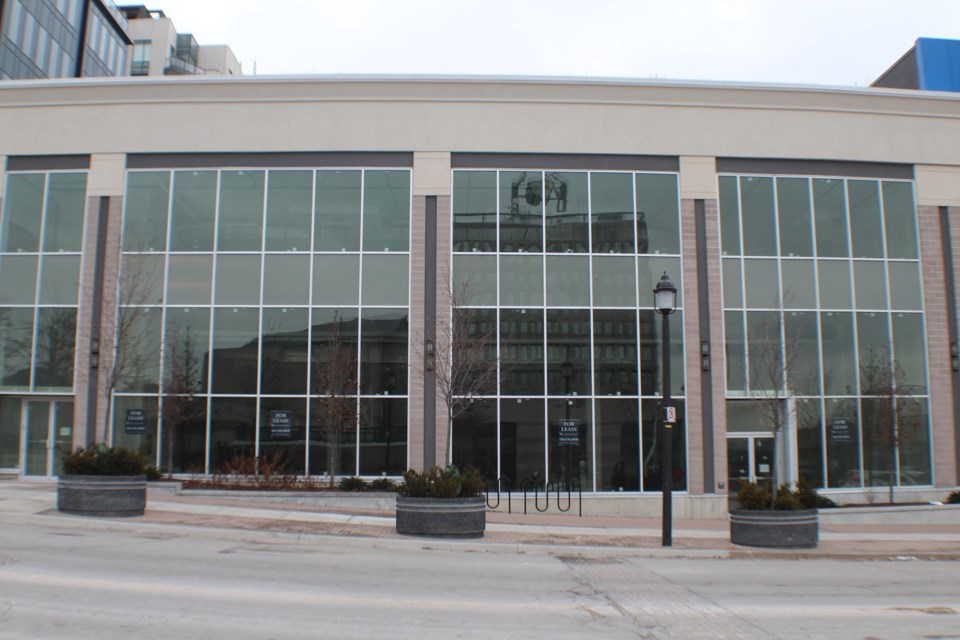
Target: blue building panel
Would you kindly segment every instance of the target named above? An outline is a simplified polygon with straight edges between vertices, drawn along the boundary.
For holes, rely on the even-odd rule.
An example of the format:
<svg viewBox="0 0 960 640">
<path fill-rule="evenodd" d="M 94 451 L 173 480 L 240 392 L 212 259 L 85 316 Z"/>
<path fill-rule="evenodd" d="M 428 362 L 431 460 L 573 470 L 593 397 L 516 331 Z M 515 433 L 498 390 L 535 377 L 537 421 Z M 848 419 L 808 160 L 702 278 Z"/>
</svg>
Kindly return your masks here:
<svg viewBox="0 0 960 640">
<path fill-rule="evenodd" d="M 926 90 L 959 92 L 960 88 L 960 41 L 953 40 L 926 38 L 919 38 L 916 47 L 919 78 L 919 89 Z"/>
</svg>

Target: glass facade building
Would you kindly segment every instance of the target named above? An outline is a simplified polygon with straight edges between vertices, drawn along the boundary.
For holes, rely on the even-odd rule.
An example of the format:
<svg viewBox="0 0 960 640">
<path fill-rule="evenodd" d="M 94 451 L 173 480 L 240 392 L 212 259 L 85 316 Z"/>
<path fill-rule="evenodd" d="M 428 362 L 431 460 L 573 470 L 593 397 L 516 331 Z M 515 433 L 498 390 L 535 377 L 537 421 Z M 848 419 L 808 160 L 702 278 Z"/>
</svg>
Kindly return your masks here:
<svg viewBox="0 0 960 640">
<path fill-rule="evenodd" d="M 830 495 L 862 501 L 891 489 L 925 500 L 960 480 L 960 310 L 957 303 L 960 158 L 949 141 L 959 98 L 877 90 L 474 79 L 252 79 L 115 81 L 96 86 L 123 116 L 178 124 L 129 136 L 87 119 L 79 83 L 56 83 L 57 96 L 30 93 L 25 82 L 0 84 L 0 169 L 0 473 L 55 476 L 62 451 L 95 440 L 141 449 L 159 469 L 183 475 L 221 473 L 237 454 L 268 456 L 301 475 L 399 476 L 404 470 L 448 463 L 477 466 L 486 478 L 514 491 L 575 486 L 609 510 L 650 503 L 662 490 L 662 318 L 655 313 L 653 289 L 664 272 L 678 288 L 677 310 L 670 318 L 670 386 L 680 420 L 671 431 L 673 486 L 681 514 L 721 508 L 740 483 L 777 476 L 786 483 L 804 479 Z M 466 408 L 449 419 L 436 365 L 469 359 L 491 373 L 487 384 L 458 381 L 451 395 Z M 36 132 L 54 131 L 52 100 L 70 133 L 37 146 Z M 446 350 L 438 335 L 444 326 L 462 327 L 467 339 Z M 815 121 L 802 142 L 790 133 L 792 123 Z M 541 134 L 576 120 L 562 142 Z M 748 119 L 757 135 L 733 135 Z M 668 116 L 677 126 L 653 126 Z"/>
</svg>

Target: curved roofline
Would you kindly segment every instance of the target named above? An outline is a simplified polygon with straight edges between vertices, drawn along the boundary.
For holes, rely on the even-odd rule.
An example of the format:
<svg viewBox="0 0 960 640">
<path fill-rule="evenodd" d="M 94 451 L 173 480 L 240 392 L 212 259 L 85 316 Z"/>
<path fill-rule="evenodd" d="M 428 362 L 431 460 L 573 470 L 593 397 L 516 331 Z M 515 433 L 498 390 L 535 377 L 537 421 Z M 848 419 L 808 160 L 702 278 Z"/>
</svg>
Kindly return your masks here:
<svg viewBox="0 0 960 640">
<path fill-rule="evenodd" d="M 876 96 L 919 97 L 960 100 L 960 94 L 938 91 L 831 85 L 728 81 L 667 79 L 646 79 L 622 77 L 564 76 L 451 75 L 431 74 L 349 74 L 281 75 L 225 75 L 113 77 L 102 78 L 67 78 L 20 80 L 6 80 L 0 83 L 0 88 L 29 88 L 103 85 L 107 86 L 157 84 L 235 84 L 258 83 L 266 84 L 325 83 L 333 84 L 364 83 L 501 84 L 529 85 L 610 86 L 646 88 L 665 88 L 767 90 L 790 92 L 812 92 Z"/>
</svg>

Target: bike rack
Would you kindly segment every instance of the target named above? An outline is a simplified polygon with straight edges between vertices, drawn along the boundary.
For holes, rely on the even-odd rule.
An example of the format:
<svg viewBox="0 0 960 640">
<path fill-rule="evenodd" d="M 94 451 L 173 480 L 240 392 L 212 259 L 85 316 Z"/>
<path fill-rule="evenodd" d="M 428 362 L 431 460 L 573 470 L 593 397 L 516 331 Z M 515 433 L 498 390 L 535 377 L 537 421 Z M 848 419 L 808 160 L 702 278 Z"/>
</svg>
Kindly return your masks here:
<svg viewBox="0 0 960 640">
<path fill-rule="evenodd" d="M 502 476 L 496 480 L 496 503 L 492 504 L 490 502 L 490 495 L 489 484 L 486 493 L 486 507 L 495 511 L 500 506 L 501 498 L 501 488 L 505 482 L 509 487 L 510 477 Z M 512 495 L 510 491 L 507 491 L 508 505 L 508 513 L 512 513 Z"/>
</svg>

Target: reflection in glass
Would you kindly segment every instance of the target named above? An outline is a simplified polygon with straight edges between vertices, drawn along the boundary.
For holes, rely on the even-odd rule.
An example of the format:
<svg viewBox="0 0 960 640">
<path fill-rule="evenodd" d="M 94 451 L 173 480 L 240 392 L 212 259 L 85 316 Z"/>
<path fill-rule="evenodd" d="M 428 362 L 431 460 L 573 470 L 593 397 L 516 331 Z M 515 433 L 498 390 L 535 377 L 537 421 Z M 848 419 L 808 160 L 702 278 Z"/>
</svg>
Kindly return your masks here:
<svg viewBox="0 0 960 640">
<path fill-rule="evenodd" d="M 663 273 L 667 273 L 677 290 L 677 308 L 683 308 L 683 289 L 680 258 L 661 256 L 637 256 L 637 270 L 640 293 L 639 306 L 654 307 L 653 289 L 659 281 Z"/>
<path fill-rule="evenodd" d="M 591 404 L 589 399 L 568 398 L 548 400 L 549 479 L 552 486 L 562 489 L 593 491 Z M 561 420 L 566 426 L 561 436 Z M 571 426 L 577 427 L 575 433 Z"/>
<path fill-rule="evenodd" d="M 544 391 L 544 342 L 543 309 L 501 309 L 500 318 L 501 395 L 542 395 Z"/>
<path fill-rule="evenodd" d="M 590 310 L 559 310 L 547 309 L 547 351 L 548 395 L 589 395 L 591 391 L 591 337 Z"/>
<path fill-rule="evenodd" d="M 745 280 L 746 302 L 747 308 L 778 308 L 780 304 L 780 297 L 777 266 L 777 260 L 757 259 L 744 259 L 743 265 Z"/>
<path fill-rule="evenodd" d="M 302 398 L 261 398 L 260 406 L 259 453 L 270 460 L 276 460 L 284 466 L 284 472 L 301 475 L 305 473 L 306 439 L 306 400 Z"/>
<path fill-rule="evenodd" d="M 460 327 L 459 332 L 464 338 L 460 348 L 453 350 L 454 371 L 460 371 L 471 375 L 456 376 L 451 387 L 455 395 L 496 395 L 497 339 L 496 309 L 461 308 L 454 309 L 453 327 Z M 467 361 L 461 367 L 459 359 L 464 357 Z"/>
<path fill-rule="evenodd" d="M 455 302 L 456 306 L 485 306 L 496 305 L 497 299 L 497 260 L 496 256 L 453 255 L 453 273 Z"/>
<path fill-rule="evenodd" d="M 543 256 L 500 256 L 500 304 L 511 306 L 539 306 L 543 304 Z"/>
<path fill-rule="evenodd" d="M 497 202 L 496 171 L 454 171 L 453 176 L 453 252 L 494 252 L 497 248 L 497 229 L 496 220 Z"/>
<path fill-rule="evenodd" d="M 854 399 L 843 399 L 827 398 L 825 402 L 826 421 L 828 488 L 861 487 L 859 448 L 860 441 L 856 404 Z"/>
<path fill-rule="evenodd" d="M 877 387 L 890 385 L 889 372 L 891 355 L 889 326 L 887 313 L 860 312 L 856 314 L 858 346 L 858 361 L 860 376 L 860 392 L 864 395 L 877 395 L 880 391 Z"/>
<path fill-rule="evenodd" d="M 921 287 L 919 271 L 919 264 L 915 262 L 888 262 L 890 287 L 891 308 L 895 310 L 918 310 L 922 309 L 921 294 Z"/>
<path fill-rule="evenodd" d="M 307 368 L 308 312 L 307 308 L 264 308 L 261 328 L 261 394 L 301 394 L 306 392 Z"/>
<path fill-rule="evenodd" d="M 261 255 L 236 255 L 222 254 L 217 256 L 216 271 L 215 304 L 230 304 L 255 305 L 260 303 Z"/>
<path fill-rule="evenodd" d="M 783 307 L 788 308 L 811 309 L 816 308 L 816 302 L 814 266 L 814 260 L 781 260 L 781 272 L 783 284 Z"/>
<path fill-rule="evenodd" d="M 870 180 L 849 180 L 847 184 L 849 204 L 853 256 L 857 258 L 882 258 L 884 253 L 881 226 L 880 202 L 877 182 Z"/>
<path fill-rule="evenodd" d="M 661 436 L 663 431 L 660 427 L 657 417 L 661 412 L 659 400 L 643 400 L 642 405 L 643 463 L 643 491 L 661 491 L 663 485 L 662 478 Z M 680 491 L 687 490 L 685 431 L 685 402 L 674 399 L 673 404 L 677 407 L 678 421 L 669 431 L 672 435 L 672 450 L 673 490 Z"/>
<path fill-rule="evenodd" d="M 591 190 L 592 248 L 594 253 L 633 253 L 635 246 L 634 234 L 635 228 L 633 181 L 630 174 L 596 172 L 591 174 Z"/>
<path fill-rule="evenodd" d="M 179 419 L 174 420 L 168 409 L 161 413 L 161 428 L 163 445 L 160 452 L 160 469 L 165 472 L 203 474 L 206 463 L 207 397 L 193 397 L 183 404 Z M 170 403 L 169 398 L 165 398 L 163 402 Z"/>
<path fill-rule="evenodd" d="M 595 394 L 600 395 L 638 395 L 637 327 L 636 312 L 632 310 L 594 310 L 593 315 L 593 334 L 595 373 Z"/>
<path fill-rule="evenodd" d="M 924 398 L 901 398 L 897 401 L 905 403 L 900 412 L 902 423 L 902 430 L 900 434 L 899 463 L 899 481 L 902 486 L 933 484 L 930 442 L 930 427 L 928 401 Z"/>
<path fill-rule="evenodd" d="M 817 355 L 818 349 L 817 316 L 815 312 L 786 311 L 784 315 L 784 328 L 786 344 L 787 383 L 789 392 L 796 395 L 820 395 L 819 361 Z"/>
<path fill-rule="evenodd" d="M 596 425 L 596 490 L 601 491 L 640 491 L 639 469 L 640 439 L 638 405 L 636 400 L 598 399 L 595 403 Z"/>
<path fill-rule="evenodd" d="M 516 252 L 542 252 L 544 182 L 542 172 L 514 172 L 502 171 L 500 175 L 500 251 L 509 253 Z"/>
<path fill-rule="evenodd" d="M 125 307 L 120 310 L 122 324 L 129 327 L 120 338 L 120 343 L 117 348 L 120 354 L 116 359 L 119 378 L 116 391 L 142 392 L 155 393 L 159 388 L 159 378 L 161 343 L 162 309 L 150 307 Z"/>
<path fill-rule="evenodd" d="M 36 339 L 35 390 L 42 391 L 72 391 L 73 381 L 76 335 L 76 308 L 43 307 L 38 310 Z"/>
<path fill-rule="evenodd" d="M 586 253 L 588 249 L 588 194 L 586 173 L 571 173 L 547 172 L 545 177 L 546 193 L 545 201 L 546 217 L 546 251 L 550 253 Z"/>
<path fill-rule="evenodd" d="M 636 292 L 637 286 L 634 267 L 634 258 L 627 257 L 598 256 L 593 258 L 593 305 L 600 307 L 636 307 Z"/>
<path fill-rule="evenodd" d="M 850 278 L 850 265 L 848 261 L 822 260 L 817 263 L 819 279 L 820 305 L 821 309 L 850 309 L 852 305 L 852 292 Z"/>
<path fill-rule="evenodd" d="M 314 251 L 358 251 L 360 247 L 361 175 L 359 170 L 322 170 L 316 172 L 316 182 L 314 234 Z"/>
<path fill-rule="evenodd" d="M 892 317 L 893 322 L 894 352 L 897 364 L 903 372 L 902 383 L 907 393 L 918 395 L 927 393 L 924 329 L 923 316 L 918 314 L 894 313 Z"/>
<path fill-rule="evenodd" d="M 407 461 L 407 399 L 363 398 L 361 402 L 359 471 L 360 475 L 400 475 L 408 468 Z"/>
<path fill-rule="evenodd" d="M 887 309 L 887 286 L 882 262 L 866 262 L 862 260 L 855 260 L 853 264 L 853 272 L 854 290 L 857 295 L 857 309 Z"/>
<path fill-rule="evenodd" d="M 819 257 L 849 257 L 844 188 L 844 181 L 835 179 L 814 179 L 814 205 L 816 229 L 817 253 Z"/>
<path fill-rule="evenodd" d="M 215 308 L 214 313 L 214 331 L 212 340 L 213 356 L 212 385 L 210 390 L 214 393 L 230 393 L 255 394 L 257 387 L 258 340 L 259 332 L 259 310 L 255 308 Z"/>
<path fill-rule="evenodd" d="M 743 308 L 743 301 L 741 271 L 741 259 L 737 258 L 723 258 L 722 263 L 723 293 L 723 304 L 725 308 Z"/>
<path fill-rule="evenodd" d="M 313 259 L 313 303 L 317 305 L 359 305 L 359 255 L 353 254 L 344 255 L 314 254 Z"/>
<path fill-rule="evenodd" d="M 545 455 L 544 401 L 540 399 L 502 399 L 500 403 L 500 443 L 501 475 L 511 479 L 510 485 L 514 491 L 537 488 L 544 489 L 546 478 Z"/>
<path fill-rule="evenodd" d="M 333 424 L 320 399 L 311 398 L 309 469 L 311 475 L 324 475 L 333 480 L 335 476 L 350 476 L 357 475 L 357 442 L 358 434 L 356 422 Z M 360 401 L 353 399 L 355 403 Z"/>
<path fill-rule="evenodd" d="M 213 247 L 215 209 L 217 193 L 217 171 L 175 171 L 174 176 L 170 247 L 170 251 L 211 251 Z"/>
<path fill-rule="evenodd" d="M 740 232 L 738 179 L 733 176 L 720 176 L 719 181 L 719 200 L 722 255 L 740 255 Z"/>
<path fill-rule="evenodd" d="M 20 468 L 21 417 L 21 398 L 6 396 L 0 396 L 0 468 L 7 469 Z M 0 311 L 0 328 L 3 321 L 2 311 Z M 0 378 L 0 389 L 4 386 L 3 379 Z M 0 376 L 4 374 L 0 364 Z M 0 350 L 4 346 L 0 344 Z"/>
<path fill-rule="evenodd" d="M 852 314 L 846 313 L 827 312 L 820 314 L 824 389 L 825 395 L 852 395 L 855 391 L 856 377 L 852 320 Z"/>
<path fill-rule="evenodd" d="M 264 171 L 225 171 L 221 172 L 217 246 L 218 251 L 260 251 L 262 246 L 263 209 L 264 203 Z"/>
<path fill-rule="evenodd" d="M 364 174 L 363 227 L 363 250 L 368 251 L 409 251 L 410 202 L 410 172 L 403 170 L 366 170 Z"/>
<path fill-rule="evenodd" d="M 264 259 L 263 305 L 305 305 L 309 303 L 310 259 L 309 255 L 297 255 L 265 254 Z"/>
<path fill-rule="evenodd" d="M 453 464 L 461 468 L 468 465 L 476 467 L 484 478 L 493 483 L 498 476 L 497 435 L 498 428 L 496 400 L 479 400 L 474 402 L 462 413 L 453 420 Z M 507 489 L 509 483 L 506 480 L 502 488 Z"/>
<path fill-rule="evenodd" d="M 211 298 L 211 283 L 213 259 L 212 255 L 174 255 L 170 255 L 167 298 L 167 304 L 209 305 Z"/>
<path fill-rule="evenodd" d="M 41 174 L 11 174 L 8 178 L 3 210 L 0 245 L 3 252 L 37 252 L 39 247 L 39 237 L 42 214 L 45 176 Z"/>
<path fill-rule="evenodd" d="M 661 253 L 680 254 L 678 179 L 674 174 L 636 174 L 637 232 L 637 253 Z"/>
<path fill-rule="evenodd" d="M 137 451 L 143 454 L 149 466 L 154 466 L 157 460 L 158 436 L 157 432 L 158 424 L 158 398 L 154 396 L 116 396 L 112 399 L 114 403 L 112 432 L 113 436 L 113 446 L 122 447 L 132 451 Z M 142 413 L 145 418 L 145 427 L 142 433 L 135 427 L 128 426 L 131 421 L 127 419 L 130 412 Z M 58 407 L 58 418 L 62 411 L 62 407 Z"/>
<path fill-rule="evenodd" d="M 48 182 L 48 191 L 44 224 L 43 251 L 56 252 L 64 251 L 77 252 L 81 251 L 86 193 L 86 173 L 51 173 Z"/>
<path fill-rule="evenodd" d="M 780 312 L 774 311 L 747 311 L 747 326 L 749 369 L 749 385 L 752 392 L 758 392 L 769 398 L 776 392 L 782 392 L 785 382 L 783 378 L 783 365 L 784 361 L 783 346 L 781 339 Z"/>
<path fill-rule="evenodd" d="M 363 309 L 361 313 L 361 344 L 360 385 L 362 394 L 385 395 L 402 395 L 407 393 L 407 373 L 408 311 L 404 309 Z"/>
<path fill-rule="evenodd" d="M 821 419 L 821 408 L 819 399 L 796 399 L 797 440 L 799 476 L 815 488 L 823 488 L 823 443 Z"/>
<path fill-rule="evenodd" d="M 122 264 L 120 287 L 120 303 L 128 305 L 154 305 L 163 303 L 163 292 L 165 256 L 153 254 L 127 254 L 122 257 Z"/>
<path fill-rule="evenodd" d="M 763 256 L 776 256 L 778 252 L 775 231 L 775 214 L 773 192 L 773 182 L 771 178 L 755 177 L 740 177 L 742 229 L 744 255 Z"/>
<path fill-rule="evenodd" d="M 359 326 L 358 311 L 354 309 L 313 308 L 311 319 L 311 357 L 310 394 L 351 395 L 356 394 L 358 381 L 358 332 Z M 333 384 L 333 390 L 326 387 Z"/>
<path fill-rule="evenodd" d="M 407 255 L 365 255 L 363 259 L 362 300 L 362 305 L 408 305 L 409 278 L 408 269 L 409 259 Z"/>
<path fill-rule="evenodd" d="M 737 392 L 746 392 L 746 370 L 744 313 L 739 311 L 726 311 L 724 327 L 725 331 L 725 358 L 727 366 L 726 376 L 728 393 Z"/>
<path fill-rule="evenodd" d="M 207 308 L 186 308 L 168 308 L 164 339 L 165 347 L 163 380 L 166 392 L 183 393 L 190 391 L 197 393 L 206 392 L 208 379 L 210 319 L 211 310 Z"/>
<path fill-rule="evenodd" d="M 0 365 L 0 388 L 10 391 L 19 390 L 27 390 L 30 386 L 31 362 L 33 347 L 34 309 L 30 308 L 0 308 Z"/>
<path fill-rule="evenodd" d="M 560 306 L 590 306 L 590 272 L 588 258 L 584 256 L 570 255 L 566 256 L 546 256 L 546 285 L 547 305 L 555 307 Z"/>
<path fill-rule="evenodd" d="M 863 481 L 865 486 L 888 486 L 896 483 L 896 471 L 894 463 L 894 426 L 896 409 L 894 398 L 889 397 L 861 398 L 860 405 L 863 433 L 862 451 L 863 459 Z"/>
<path fill-rule="evenodd" d="M 883 212 L 885 224 L 887 248 L 887 257 L 895 259 L 916 259 L 918 255 L 916 212 L 914 206 L 912 184 L 908 182 L 882 182 L 883 198 Z"/>
<path fill-rule="evenodd" d="M 813 255 L 810 198 L 810 184 L 807 178 L 776 178 L 776 184 L 781 256 L 803 256 L 808 257 Z"/>
<path fill-rule="evenodd" d="M 142 172 L 135 171 L 127 173 L 127 194 L 125 200 L 124 228 L 123 251 L 162 251 L 166 248 L 168 215 L 171 173 L 166 171 Z"/>
<path fill-rule="evenodd" d="M 239 398 L 221 397 L 211 399 L 210 422 L 210 443 L 209 460 L 211 473 L 225 472 L 225 466 L 235 456 L 255 456 L 255 441 L 257 414 L 257 398 Z"/>
<path fill-rule="evenodd" d="M 661 378 L 662 356 L 662 317 L 653 310 L 641 310 L 639 314 L 641 349 L 641 394 L 662 396 Z M 684 391 L 684 369 L 683 326 L 683 313 L 679 310 L 669 316 L 671 327 L 670 335 L 671 377 L 671 388 L 674 395 L 682 395 Z"/>
<path fill-rule="evenodd" d="M 310 230 L 313 201 L 313 171 L 271 171 L 268 176 L 265 251 L 310 251 Z"/>
<path fill-rule="evenodd" d="M 21 255 L 2 255 L 0 259 L 0 304 L 34 304 L 36 295 L 37 269 L 38 260 L 37 256 Z"/>
</svg>

